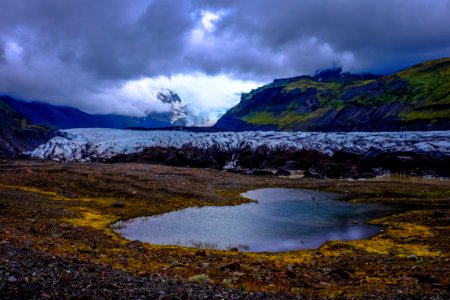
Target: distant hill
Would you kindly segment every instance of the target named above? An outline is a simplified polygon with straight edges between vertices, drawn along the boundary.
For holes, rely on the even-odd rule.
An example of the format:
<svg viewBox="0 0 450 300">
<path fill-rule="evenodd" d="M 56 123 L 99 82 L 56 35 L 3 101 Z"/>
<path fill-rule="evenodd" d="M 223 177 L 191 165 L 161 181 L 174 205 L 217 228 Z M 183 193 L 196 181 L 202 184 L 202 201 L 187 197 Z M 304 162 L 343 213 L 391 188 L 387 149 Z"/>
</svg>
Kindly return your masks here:
<svg viewBox="0 0 450 300">
<path fill-rule="evenodd" d="M 241 130 L 273 130 L 296 131 L 382 131 L 415 130 L 450 130 L 450 57 L 422 63 L 389 76 L 378 76 L 370 74 L 357 74 L 343 73 L 341 69 L 336 69 L 319 72 L 312 76 L 302 76 L 284 79 L 278 79 L 269 84 L 242 95 L 240 103 L 223 115 L 215 125 L 216 129 Z"/>
<path fill-rule="evenodd" d="M 0 101 L 0 157 L 5 157 L 16 156 L 24 151 L 29 151 L 44 143 L 53 136 L 53 131 L 47 127 L 34 124 L 22 114 L 13 107 L 2 101 Z"/>
<path fill-rule="evenodd" d="M 177 94 L 169 90 L 163 90 L 156 95 L 161 102 L 172 105 L 171 111 L 164 113 L 156 113 L 152 112 L 143 117 L 136 117 L 110 114 L 106 115 L 89 114 L 75 108 L 58 106 L 39 102 L 29 102 L 18 100 L 8 96 L 0 97 L 0 103 L 5 103 L 19 112 L 32 123 L 47 126 L 54 129 L 81 128 L 89 128 L 93 127 L 110 128 L 144 127 L 149 128 L 176 126 L 183 126 L 187 124 L 187 117 L 184 106 Z"/>
</svg>

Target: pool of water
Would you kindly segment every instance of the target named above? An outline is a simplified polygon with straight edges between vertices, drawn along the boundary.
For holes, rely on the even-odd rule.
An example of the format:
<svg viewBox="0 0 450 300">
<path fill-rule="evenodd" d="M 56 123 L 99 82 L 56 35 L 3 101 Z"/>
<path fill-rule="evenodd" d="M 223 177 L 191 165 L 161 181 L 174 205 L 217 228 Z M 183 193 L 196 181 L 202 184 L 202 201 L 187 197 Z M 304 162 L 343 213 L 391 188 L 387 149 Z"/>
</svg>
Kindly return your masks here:
<svg viewBox="0 0 450 300">
<path fill-rule="evenodd" d="M 236 248 L 242 251 L 248 251 L 261 252 L 266 251 L 277 252 L 318 247 L 328 240 L 351 240 L 368 238 L 378 232 L 382 227 L 363 224 L 369 219 L 377 215 L 389 213 L 392 209 L 378 204 L 358 204 L 350 203 L 340 200 L 342 196 L 338 194 L 307 190 L 279 188 L 257 189 L 242 195 L 258 202 L 234 206 L 190 208 L 155 216 L 138 218 L 123 222 L 116 223 L 114 227 L 116 231 L 129 240 L 138 240 L 154 244 L 187 246 L 201 248 L 227 249 Z"/>
</svg>

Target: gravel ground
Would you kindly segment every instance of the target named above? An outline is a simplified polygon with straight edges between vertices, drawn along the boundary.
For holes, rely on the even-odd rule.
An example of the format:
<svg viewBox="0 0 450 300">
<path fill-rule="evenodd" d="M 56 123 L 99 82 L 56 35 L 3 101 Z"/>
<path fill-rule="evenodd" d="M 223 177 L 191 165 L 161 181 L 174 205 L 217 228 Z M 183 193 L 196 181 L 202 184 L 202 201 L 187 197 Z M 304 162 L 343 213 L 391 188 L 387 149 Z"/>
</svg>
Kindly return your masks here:
<svg viewBox="0 0 450 300">
<path fill-rule="evenodd" d="M 204 169 L 176 168 L 158 165 L 136 164 L 60 164 L 55 162 L 26 160 L 8 160 L 0 164 L 0 299 L 291 299 L 332 297 L 346 299 L 450 299 L 450 258 L 448 248 L 450 244 L 450 181 L 419 178 L 382 178 L 375 180 L 328 180 L 247 176 Z M 386 227 L 384 231 L 369 240 L 346 242 L 328 242 L 318 249 L 296 251 L 285 253 L 248 253 L 169 247 L 126 241 L 109 230 L 109 225 L 117 221 L 147 215 L 154 215 L 190 206 L 236 204 L 244 201 L 237 196 L 243 191 L 267 186 L 305 188 L 341 192 L 351 196 L 355 201 L 396 203 L 410 206 L 413 210 L 383 219 L 378 222 Z"/>
<path fill-rule="evenodd" d="M 7 242 L 1 242 L 0 249 L 0 299 L 9 299 L 271 299 L 275 297 L 279 299 L 292 299 L 292 296 L 282 295 L 283 294 L 273 295 L 233 290 L 207 284 L 196 284 L 186 281 L 171 279 L 156 274 L 146 277 L 141 277 L 103 265 L 98 264 L 82 263 L 73 258 L 65 259 L 36 251 L 25 246 L 20 247 Z"/>
</svg>

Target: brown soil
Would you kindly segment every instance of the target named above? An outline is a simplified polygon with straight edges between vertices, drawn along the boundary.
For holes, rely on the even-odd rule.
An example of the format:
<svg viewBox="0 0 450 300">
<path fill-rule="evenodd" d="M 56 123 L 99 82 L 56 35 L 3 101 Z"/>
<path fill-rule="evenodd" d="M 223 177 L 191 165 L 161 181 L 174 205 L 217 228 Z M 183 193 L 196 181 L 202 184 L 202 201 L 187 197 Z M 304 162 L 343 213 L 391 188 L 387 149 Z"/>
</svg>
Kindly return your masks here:
<svg viewBox="0 0 450 300">
<path fill-rule="evenodd" d="M 29 298 L 206 298 L 287 298 L 298 297 L 385 298 L 450 297 L 450 180 L 435 180 L 383 179 L 359 181 L 253 176 L 247 176 L 214 170 L 181 168 L 144 164 L 94 164 L 72 163 L 64 164 L 48 161 L 22 160 L 8 160 L 0 162 L 0 299 Z M 239 196 L 244 191 L 260 187 L 290 187 L 316 189 L 346 193 L 355 202 L 383 202 L 400 204 L 411 209 L 401 214 L 372 221 L 386 226 L 385 230 L 369 240 L 345 242 L 327 242 L 320 249 L 296 251 L 284 253 L 247 253 L 162 246 L 127 241 L 113 232 L 109 225 L 117 221 L 145 215 L 153 215 L 191 206 L 239 204 L 247 200 Z"/>
</svg>

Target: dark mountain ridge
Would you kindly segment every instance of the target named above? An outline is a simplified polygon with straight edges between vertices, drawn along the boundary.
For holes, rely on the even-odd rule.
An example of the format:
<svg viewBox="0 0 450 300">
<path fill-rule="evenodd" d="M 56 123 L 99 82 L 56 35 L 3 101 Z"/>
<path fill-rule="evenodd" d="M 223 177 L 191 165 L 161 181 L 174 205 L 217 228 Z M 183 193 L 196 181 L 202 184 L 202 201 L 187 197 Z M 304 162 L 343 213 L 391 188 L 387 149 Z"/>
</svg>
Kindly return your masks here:
<svg viewBox="0 0 450 300">
<path fill-rule="evenodd" d="M 386 76 L 379 76 L 371 74 L 357 74 L 343 73 L 340 68 L 319 72 L 312 76 L 301 76 L 284 79 L 277 79 L 269 84 L 242 95 L 240 103 L 228 111 L 216 124 L 215 128 L 234 130 L 273 130 L 296 131 L 378 131 L 429 130 L 450 130 L 450 58 L 444 58 L 419 64 L 394 74 Z"/>
<path fill-rule="evenodd" d="M 40 102 L 31 102 L 15 99 L 9 96 L 0 96 L 0 101 L 12 107 L 19 112 L 31 122 L 35 124 L 44 125 L 54 129 L 81 128 L 89 128 L 93 127 L 108 128 L 116 128 L 121 129 L 129 127 L 146 127 L 155 128 L 159 127 L 182 126 L 187 125 L 187 120 L 182 109 L 181 100 L 177 94 L 169 90 L 165 93 L 159 92 L 157 97 L 162 103 L 169 104 L 173 104 L 172 111 L 164 113 L 158 113 L 152 112 L 143 117 L 137 117 L 113 114 L 100 115 L 98 114 L 89 114 L 73 107 L 61 106 L 57 106 Z"/>
<path fill-rule="evenodd" d="M 13 107 L 2 101 L 0 101 L 0 157 L 5 157 L 16 156 L 23 152 L 32 150 L 49 139 L 54 136 L 54 131 L 45 126 L 34 124 L 22 114 Z"/>
<path fill-rule="evenodd" d="M 32 150 L 38 146 L 48 141 L 55 133 L 57 129 L 78 128 L 91 128 L 95 127 L 106 128 L 112 128 L 145 127 L 155 128 L 177 126 L 183 126 L 187 124 L 187 117 L 185 111 L 185 107 L 177 94 L 169 90 L 165 90 L 157 94 L 157 98 L 162 102 L 172 106 L 172 110 L 165 113 L 150 113 L 143 117 L 133 117 L 121 115 L 99 115 L 89 114 L 75 108 L 59 106 L 38 102 L 29 102 L 15 99 L 9 96 L 0 96 L 0 157 L 4 157 L 17 156 L 21 153 Z"/>
</svg>

